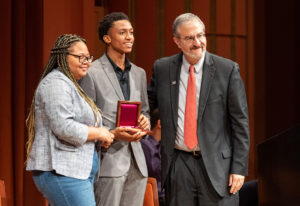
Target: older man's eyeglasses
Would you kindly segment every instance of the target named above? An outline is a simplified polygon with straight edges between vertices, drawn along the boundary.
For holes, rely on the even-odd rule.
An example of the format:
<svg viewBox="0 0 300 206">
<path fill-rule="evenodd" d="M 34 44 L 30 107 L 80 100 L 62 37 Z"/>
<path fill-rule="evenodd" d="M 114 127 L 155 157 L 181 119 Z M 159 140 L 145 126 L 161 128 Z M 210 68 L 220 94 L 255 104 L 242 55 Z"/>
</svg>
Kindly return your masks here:
<svg viewBox="0 0 300 206">
<path fill-rule="evenodd" d="M 185 36 L 183 39 L 187 42 L 191 43 L 195 41 L 196 39 L 200 41 L 205 39 L 206 36 L 205 33 L 200 33 L 194 36 Z"/>
<path fill-rule="evenodd" d="M 93 59 L 93 56 L 86 56 L 80 55 L 82 56 L 78 55 L 72 54 L 69 53 L 69 55 L 76 57 L 78 57 L 79 61 L 79 62 L 83 64 L 89 62 L 87 63 L 91 63 Z"/>
</svg>

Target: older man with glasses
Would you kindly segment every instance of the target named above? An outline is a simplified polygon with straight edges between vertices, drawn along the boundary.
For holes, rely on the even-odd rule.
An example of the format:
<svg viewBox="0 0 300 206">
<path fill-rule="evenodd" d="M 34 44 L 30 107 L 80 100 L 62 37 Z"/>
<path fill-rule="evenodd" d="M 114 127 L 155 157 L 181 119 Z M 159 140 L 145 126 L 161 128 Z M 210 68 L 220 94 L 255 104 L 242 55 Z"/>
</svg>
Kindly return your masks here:
<svg viewBox="0 0 300 206">
<path fill-rule="evenodd" d="M 166 203 L 171 206 L 179 205 L 198 206 L 220 206 L 238 206 L 238 191 L 242 186 L 248 171 L 249 137 L 249 132 L 247 102 L 243 83 L 239 73 L 238 64 L 230 60 L 212 54 L 206 51 L 205 26 L 198 16 L 187 12 L 177 17 L 173 24 L 173 40 L 182 53 L 157 60 L 154 64 L 151 82 L 148 88 L 149 102 L 151 110 L 158 107 L 160 112 L 162 135 L 161 145 L 162 151 L 162 183 L 165 189 Z"/>
</svg>

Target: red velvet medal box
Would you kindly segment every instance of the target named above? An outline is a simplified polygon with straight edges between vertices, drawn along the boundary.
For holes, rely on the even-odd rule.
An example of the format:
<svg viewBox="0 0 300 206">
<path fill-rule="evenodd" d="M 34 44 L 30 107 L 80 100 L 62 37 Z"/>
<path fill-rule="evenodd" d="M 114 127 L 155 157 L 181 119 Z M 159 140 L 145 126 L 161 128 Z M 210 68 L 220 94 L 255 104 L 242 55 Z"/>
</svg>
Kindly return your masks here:
<svg viewBox="0 0 300 206">
<path fill-rule="evenodd" d="M 125 101 L 118 101 L 117 117 L 116 126 L 117 127 L 126 127 L 137 128 L 138 126 L 138 117 L 140 116 L 141 110 L 141 102 Z"/>
</svg>

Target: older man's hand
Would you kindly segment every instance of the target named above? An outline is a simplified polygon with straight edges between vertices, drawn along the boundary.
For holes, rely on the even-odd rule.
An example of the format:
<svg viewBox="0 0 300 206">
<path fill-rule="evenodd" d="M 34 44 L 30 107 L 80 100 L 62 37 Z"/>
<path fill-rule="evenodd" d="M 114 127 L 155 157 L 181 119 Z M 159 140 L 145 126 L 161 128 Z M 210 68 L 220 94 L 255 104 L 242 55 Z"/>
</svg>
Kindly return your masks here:
<svg viewBox="0 0 300 206">
<path fill-rule="evenodd" d="M 240 190 L 244 182 L 245 178 L 245 176 L 236 174 L 230 174 L 229 179 L 230 193 L 235 194 Z"/>
</svg>

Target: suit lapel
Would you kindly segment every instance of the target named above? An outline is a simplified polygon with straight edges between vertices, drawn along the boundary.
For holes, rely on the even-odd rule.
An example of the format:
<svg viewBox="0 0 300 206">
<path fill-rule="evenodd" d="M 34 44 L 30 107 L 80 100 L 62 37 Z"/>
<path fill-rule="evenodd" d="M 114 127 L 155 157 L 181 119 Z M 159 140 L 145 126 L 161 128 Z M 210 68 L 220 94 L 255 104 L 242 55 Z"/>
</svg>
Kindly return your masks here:
<svg viewBox="0 0 300 206">
<path fill-rule="evenodd" d="M 171 106 L 173 114 L 173 120 L 174 125 L 175 129 L 177 125 L 178 113 L 178 102 L 179 92 L 180 74 L 182 62 L 182 53 L 180 53 L 180 54 L 176 56 L 174 60 L 170 63 L 169 68 L 170 89 L 171 93 Z"/>
<path fill-rule="evenodd" d="M 129 77 L 130 91 L 130 95 L 129 100 L 131 101 L 135 101 L 135 92 L 138 90 L 134 87 L 136 87 L 135 85 L 136 81 L 140 80 L 139 79 L 137 75 L 137 72 L 132 72 L 133 70 L 134 69 L 132 64 L 131 63 L 131 68 L 129 73 Z"/>
<path fill-rule="evenodd" d="M 206 52 L 205 57 L 205 59 L 203 67 L 203 73 L 202 78 L 200 95 L 199 99 L 198 112 L 198 126 L 200 125 L 199 123 L 201 122 L 203 113 L 206 105 L 210 90 L 211 86 L 214 76 L 216 68 L 214 67 L 211 55 L 210 53 Z"/>
<path fill-rule="evenodd" d="M 119 82 L 117 78 L 114 70 L 111 64 L 107 58 L 106 55 L 103 55 L 102 59 L 101 57 L 101 62 L 103 69 L 112 85 L 112 89 L 113 87 L 115 91 L 120 100 L 124 100 L 124 98 Z"/>
</svg>

